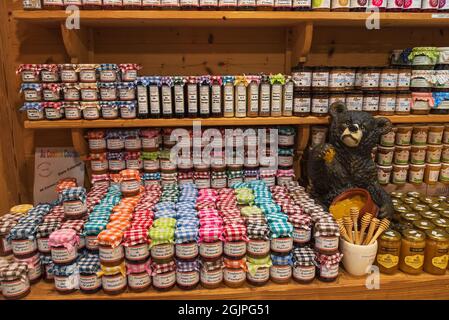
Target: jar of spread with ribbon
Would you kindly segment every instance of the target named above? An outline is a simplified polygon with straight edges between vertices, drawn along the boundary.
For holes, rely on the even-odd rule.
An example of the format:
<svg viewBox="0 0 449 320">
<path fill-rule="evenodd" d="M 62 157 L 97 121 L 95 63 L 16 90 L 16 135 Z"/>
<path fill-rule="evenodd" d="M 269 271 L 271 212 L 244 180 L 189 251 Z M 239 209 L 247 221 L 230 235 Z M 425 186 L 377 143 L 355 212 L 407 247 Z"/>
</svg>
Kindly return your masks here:
<svg viewBox="0 0 449 320">
<path fill-rule="evenodd" d="M 0 267 L 0 280 L 2 291 L 2 295 L 7 299 L 13 300 L 23 298 L 27 296 L 30 292 L 30 285 L 29 280 L 27 275 L 28 271 L 28 267 L 26 263 L 12 262 L 14 263 L 7 264 Z"/>
<path fill-rule="evenodd" d="M 235 260 L 233 259 L 224 258 L 223 281 L 227 286 L 233 288 L 237 288 L 243 286 L 246 281 L 246 271 L 247 273 L 246 259 L 244 258 Z"/>
<path fill-rule="evenodd" d="M 81 292 L 87 294 L 92 294 L 97 292 L 101 289 L 102 285 L 101 279 L 97 274 L 101 268 L 99 258 L 97 255 L 90 254 L 83 257 L 78 261 L 79 275 L 79 287 Z"/>
<path fill-rule="evenodd" d="M 109 295 L 117 295 L 126 291 L 127 285 L 127 281 L 125 261 L 120 264 L 112 267 L 104 266 L 102 262 L 101 266 L 101 270 L 97 274 L 102 278 L 102 282 L 103 292 Z"/>
</svg>

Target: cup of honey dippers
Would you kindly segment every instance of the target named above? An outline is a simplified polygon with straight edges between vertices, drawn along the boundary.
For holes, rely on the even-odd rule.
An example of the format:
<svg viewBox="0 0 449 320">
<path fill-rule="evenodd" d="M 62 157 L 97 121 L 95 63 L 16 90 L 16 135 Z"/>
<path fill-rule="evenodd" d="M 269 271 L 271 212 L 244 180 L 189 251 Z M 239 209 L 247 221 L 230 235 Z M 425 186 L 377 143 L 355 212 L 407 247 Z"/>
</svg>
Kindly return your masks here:
<svg viewBox="0 0 449 320">
<path fill-rule="evenodd" d="M 424 264 L 424 256 L 426 244 L 426 236 L 424 232 L 418 230 L 409 229 L 402 231 L 402 237 L 400 253 L 399 264 L 399 269 L 403 272 L 408 274 L 412 274 L 416 275 L 422 273 Z"/>
<path fill-rule="evenodd" d="M 434 229 L 426 232 L 426 243 L 424 265 L 424 271 L 431 274 L 436 275 L 444 275 L 447 269 L 449 256 L 448 257 L 449 249 L 449 235 L 444 230 L 440 229 Z"/>
<path fill-rule="evenodd" d="M 399 259 L 401 244 L 401 236 L 399 232 L 392 230 L 386 230 L 380 237 L 378 241 L 379 242 L 377 255 L 376 259 L 376 263 L 379 268 L 380 272 L 387 274 L 394 274 L 398 270 L 399 266 Z"/>
</svg>

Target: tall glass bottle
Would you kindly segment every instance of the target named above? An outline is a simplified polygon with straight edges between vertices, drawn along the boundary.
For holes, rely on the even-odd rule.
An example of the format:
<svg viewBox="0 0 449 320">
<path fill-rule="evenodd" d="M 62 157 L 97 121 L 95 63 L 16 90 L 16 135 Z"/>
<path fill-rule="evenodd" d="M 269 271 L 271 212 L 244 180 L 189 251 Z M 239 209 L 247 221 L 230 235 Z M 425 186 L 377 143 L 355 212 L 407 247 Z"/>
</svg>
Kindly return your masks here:
<svg viewBox="0 0 449 320">
<path fill-rule="evenodd" d="M 148 87 L 149 92 L 150 112 L 150 117 L 153 118 L 160 118 L 161 116 L 161 110 L 160 93 L 161 79 L 158 75 L 153 77 L 148 77 L 149 86 Z"/>
<path fill-rule="evenodd" d="M 149 103 L 148 90 L 149 82 L 147 77 L 140 77 L 136 79 L 137 89 L 137 100 L 138 104 L 137 109 L 137 117 L 141 119 L 144 119 L 149 118 L 150 112 L 149 107 Z"/>
<path fill-rule="evenodd" d="M 200 117 L 205 118 L 206 118 L 210 117 L 211 95 L 211 83 L 210 76 L 208 75 L 203 75 L 205 76 L 200 76 L 198 79 L 199 90 L 200 112 Z"/>
<path fill-rule="evenodd" d="M 162 117 L 165 118 L 172 118 L 173 116 L 173 85 L 174 85 L 173 81 L 171 77 L 162 77 L 161 80 L 161 91 L 162 113 Z"/>
<path fill-rule="evenodd" d="M 186 86 L 187 108 L 187 114 L 189 118 L 197 118 L 198 116 L 198 92 L 197 77 L 193 76 L 191 76 L 186 78 Z"/>
<path fill-rule="evenodd" d="M 222 80 L 221 76 L 211 76 L 211 113 L 212 117 L 222 117 L 223 115 L 222 93 Z"/>
<path fill-rule="evenodd" d="M 222 77 L 223 85 L 223 97 L 224 113 L 224 117 L 234 117 L 234 83 L 235 77 L 233 76 L 224 76 Z"/>
<path fill-rule="evenodd" d="M 174 113 L 176 118 L 183 118 L 185 115 L 186 100 L 185 97 L 185 83 L 186 81 L 184 77 L 180 76 L 175 76 L 174 78 L 173 76 L 174 90 L 174 102 L 175 106 L 174 109 Z"/>
</svg>

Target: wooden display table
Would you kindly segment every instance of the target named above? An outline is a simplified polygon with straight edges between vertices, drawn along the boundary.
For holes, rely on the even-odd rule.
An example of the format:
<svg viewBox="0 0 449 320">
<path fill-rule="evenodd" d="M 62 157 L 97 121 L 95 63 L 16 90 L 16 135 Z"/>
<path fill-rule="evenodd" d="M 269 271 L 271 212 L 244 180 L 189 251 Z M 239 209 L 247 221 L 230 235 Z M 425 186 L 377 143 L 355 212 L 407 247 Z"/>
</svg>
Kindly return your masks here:
<svg viewBox="0 0 449 320">
<path fill-rule="evenodd" d="M 380 275 L 380 288 L 368 290 L 365 285 L 366 277 L 356 278 L 343 273 L 335 283 L 324 283 L 317 280 L 307 285 L 302 285 L 293 281 L 288 284 L 282 285 L 270 283 L 262 287 L 255 287 L 247 285 L 241 288 L 229 288 L 223 285 L 221 288 L 210 290 L 199 287 L 191 291 L 183 291 L 177 288 L 167 292 L 157 292 L 153 288 L 143 293 L 126 293 L 115 296 L 108 296 L 102 292 L 92 295 L 77 293 L 66 295 L 61 295 L 56 292 L 52 284 L 41 282 L 33 286 L 31 294 L 26 298 L 32 300 L 62 300 L 71 299 L 75 300 L 86 299 L 92 300 L 125 299 L 171 299 L 175 300 L 192 299 L 204 300 L 209 299 L 250 299 L 254 300 L 269 299 L 316 299 L 320 300 L 333 299 L 339 300 L 360 299 L 449 299 L 449 273 L 443 276 L 434 276 L 424 273 L 418 276 L 407 275 L 402 273 L 390 276 L 386 275 Z"/>
</svg>

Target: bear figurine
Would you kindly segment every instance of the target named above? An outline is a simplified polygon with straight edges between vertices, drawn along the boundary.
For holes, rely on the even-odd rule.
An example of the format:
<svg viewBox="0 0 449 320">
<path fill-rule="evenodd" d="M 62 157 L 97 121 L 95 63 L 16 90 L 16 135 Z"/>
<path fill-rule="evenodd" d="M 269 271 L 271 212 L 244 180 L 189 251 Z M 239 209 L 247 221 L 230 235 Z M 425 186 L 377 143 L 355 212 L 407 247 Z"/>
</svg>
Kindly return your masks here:
<svg viewBox="0 0 449 320">
<path fill-rule="evenodd" d="M 307 168 L 311 192 L 322 204 L 328 208 L 335 197 L 347 190 L 353 188 L 362 188 L 368 191 L 379 208 L 378 217 L 393 219 L 393 206 L 390 196 L 378 183 L 376 166 L 372 158 L 372 150 L 376 145 L 381 135 L 389 132 L 392 128 L 391 122 L 386 118 L 375 118 L 369 113 L 357 111 L 348 111 L 344 104 L 337 102 L 330 106 L 331 123 L 329 131 L 329 142 L 316 146 L 311 150 Z"/>
</svg>

